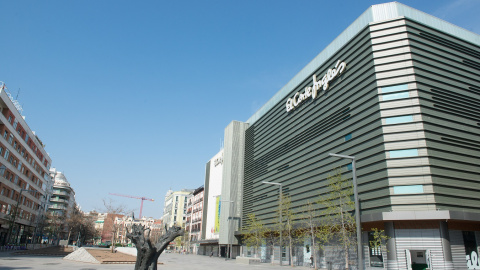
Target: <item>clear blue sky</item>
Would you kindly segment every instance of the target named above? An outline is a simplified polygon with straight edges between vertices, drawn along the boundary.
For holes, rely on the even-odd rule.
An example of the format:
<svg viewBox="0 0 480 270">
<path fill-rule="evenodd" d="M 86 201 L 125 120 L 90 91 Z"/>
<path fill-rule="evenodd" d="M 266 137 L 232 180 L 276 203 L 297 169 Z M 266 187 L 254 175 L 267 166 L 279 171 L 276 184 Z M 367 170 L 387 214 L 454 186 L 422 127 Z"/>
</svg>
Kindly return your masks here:
<svg viewBox="0 0 480 270">
<path fill-rule="evenodd" d="M 139 212 L 140 200 L 109 196 L 108 192 L 150 197 L 157 201 L 144 203 L 144 214 L 158 219 L 163 211 L 163 199 L 168 189 L 196 188 L 204 183 L 205 163 L 219 151 L 224 129 L 231 120 L 245 121 L 350 24 L 371 5 L 387 1 L 265 0 L 229 1 L 82 1 L 48 0 L 16 1 L 0 0 L 0 81 L 4 81 L 14 96 L 20 91 L 18 99 L 23 106 L 27 122 L 45 144 L 56 168 L 64 173 L 76 192 L 77 201 L 85 211 L 102 208 L 102 198 L 111 198 Z M 453 23 L 476 33 L 480 33 L 480 0 L 407 0 L 400 2 Z"/>
</svg>

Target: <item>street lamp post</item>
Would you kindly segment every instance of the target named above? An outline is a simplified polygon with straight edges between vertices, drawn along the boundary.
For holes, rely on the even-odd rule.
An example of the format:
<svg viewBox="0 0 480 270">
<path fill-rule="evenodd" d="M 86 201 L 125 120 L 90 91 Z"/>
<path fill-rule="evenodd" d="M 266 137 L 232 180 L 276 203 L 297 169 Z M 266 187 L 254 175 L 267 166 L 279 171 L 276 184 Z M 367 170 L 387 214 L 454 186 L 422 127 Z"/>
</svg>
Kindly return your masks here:
<svg viewBox="0 0 480 270">
<path fill-rule="evenodd" d="M 278 185 L 279 187 L 279 223 L 280 221 L 279 234 L 280 255 L 279 262 L 281 267 L 282 263 L 282 258 L 283 260 L 282 254 L 283 250 L 282 249 L 283 245 L 282 240 L 282 232 L 283 234 L 282 225 L 282 184 L 280 183 L 276 183 L 272 182 L 262 181 L 263 185 L 264 184 Z"/>
<path fill-rule="evenodd" d="M 329 157 L 330 156 L 352 160 L 352 174 L 353 188 L 355 204 L 355 210 L 356 214 L 355 216 L 356 224 L 357 246 L 357 260 L 358 268 L 359 270 L 363 270 L 363 263 L 362 242 L 361 233 L 360 212 L 359 199 L 357 187 L 356 170 L 356 164 L 355 157 L 353 156 L 341 155 L 333 153 L 329 153 Z"/>
<path fill-rule="evenodd" d="M 34 192 L 34 194 L 38 193 L 40 191 L 34 190 L 24 189 L 20 189 L 19 197 L 18 197 L 16 206 L 14 210 L 14 212 L 10 220 L 9 229 L 7 236 L 7 243 L 10 242 L 12 236 L 11 236 L 14 224 L 17 216 L 22 195 L 23 191 L 32 192 Z"/>
<path fill-rule="evenodd" d="M 230 234 L 228 234 L 228 241 L 229 243 L 227 245 L 227 258 L 233 259 L 232 258 L 232 249 L 233 247 L 231 243 Z M 230 217 L 228 217 L 228 223 L 229 229 L 233 229 L 232 228 L 230 221 L 232 220 L 231 209 L 230 205 L 234 203 L 234 201 L 228 200 L 223 200 L 220 202 L 224 202 L 229 203 L 229 207 Z"/>
</svg>

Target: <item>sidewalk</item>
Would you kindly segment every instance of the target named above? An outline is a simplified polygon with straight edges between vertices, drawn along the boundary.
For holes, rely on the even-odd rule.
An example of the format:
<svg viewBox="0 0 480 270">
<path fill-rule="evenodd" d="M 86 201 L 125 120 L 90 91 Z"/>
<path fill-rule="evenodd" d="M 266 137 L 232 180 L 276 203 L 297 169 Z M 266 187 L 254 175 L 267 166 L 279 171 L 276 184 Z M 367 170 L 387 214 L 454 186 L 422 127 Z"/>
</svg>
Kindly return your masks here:
<svg viewBox="0 0 480 270">
<path fill-rule="evenodd" d="M 54 270 L 62 270 L 66 269 L 77 270 L 111 270 L 115 269 L 122 270 L 134 270 L 134 264 L 95 264 L 74 262 L 62 259 L 62 257 L 52 256 L 16 255 L 11 252 L 0 253 L 0 270 L 27 269 Z M 292 267 L 288 266 L 271 265 L 265 263 L 258 265 L 253 265 L 237 264 L 235 260 L 226 260 L 222 258 L 197 255 L 182 255 L 174 253 L 165 253 L 160 256 L 158 268 L 171 270 L 186 269 L 206 270 L 215 269 L 241 270 L 248 269 L 288 269 Z M 293 267 L 296 269 L 300 269 L 305 270 L 309 267 Z"/>
</svg>

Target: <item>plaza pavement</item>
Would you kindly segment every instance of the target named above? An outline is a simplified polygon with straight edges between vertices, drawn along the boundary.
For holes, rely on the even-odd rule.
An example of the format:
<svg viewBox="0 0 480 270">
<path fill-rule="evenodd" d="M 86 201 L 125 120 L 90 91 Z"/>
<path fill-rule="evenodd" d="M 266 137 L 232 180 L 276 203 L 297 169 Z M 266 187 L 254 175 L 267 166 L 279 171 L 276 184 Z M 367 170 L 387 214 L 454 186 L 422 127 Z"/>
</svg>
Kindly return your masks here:
<svg viewBox="0 0 480 270">
<path fill-rule="evenodd" d="M 85 263 L 63 260 L 63 257 L 47 256 L 21 255 L 16 255 L 10 252 L 0 252 L 0 270 L 26 269 L 53 270 L 63 270 L 67 269 L 76 270 L 107 270 L 111 269 L 122 270 L 134 270 L 134 264 L 95 264 Z M 292 267 L 288 266 L 281 266 L 277 265 L 273 266 L 269 264 L 251 265 L 238 264 L 233 260 L 226 260 L 222 258 L 197 255 L 183 255 L 176 253 L 165 253 L 160 256 L 159 261 L 164 264 L 158 264 L 158 269 L 172 270 L 183 269 L 207 270 L 216 269 L 238 270 L 249 269 L 255 270 L 270 269 L 288 269 Z M 309 269 L 306 267 L 295 267 L 296 269 Z"/>
</svg>

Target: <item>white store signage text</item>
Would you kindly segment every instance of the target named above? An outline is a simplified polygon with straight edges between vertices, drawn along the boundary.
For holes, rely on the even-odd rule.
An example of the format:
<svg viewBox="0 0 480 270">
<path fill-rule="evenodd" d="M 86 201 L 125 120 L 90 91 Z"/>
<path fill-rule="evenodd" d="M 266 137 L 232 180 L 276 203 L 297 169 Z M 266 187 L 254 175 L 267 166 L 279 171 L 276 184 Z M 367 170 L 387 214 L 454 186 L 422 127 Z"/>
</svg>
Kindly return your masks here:
<svg viewBox="0 0 480 270">
<path fill-rule="evenodd" d="M 288 112 L 292 110 L 310 97 L 314 100 L 318 95 L 318 91 L 322 88 L 324 92 L 328 89 L 329 83 L 339 76 L 345 69 L 347 63 L 338 60 L 334 68 L 327 71 L 323 78 L 317 81 L 316 75 L 314 73 L 313 78 L 313 85 L 305 88 L 303 93 L 297 92 L 293 97 L 288 99 L 286 103 L 286 111 Z"/>
</svg>

